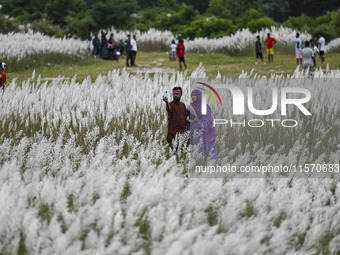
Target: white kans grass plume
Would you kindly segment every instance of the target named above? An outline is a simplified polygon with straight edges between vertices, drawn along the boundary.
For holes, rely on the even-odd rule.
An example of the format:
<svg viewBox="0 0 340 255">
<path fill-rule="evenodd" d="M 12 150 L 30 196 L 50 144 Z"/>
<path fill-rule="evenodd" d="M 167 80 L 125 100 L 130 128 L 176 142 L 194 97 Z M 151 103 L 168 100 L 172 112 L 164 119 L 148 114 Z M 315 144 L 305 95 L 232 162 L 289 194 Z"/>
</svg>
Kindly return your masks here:
<svg viewBox="0 0 340 255">
<path fill-rule="evenodd" d="M 340 38 L 337 38 L 330 41 L 330 42 L 326 44 L 325 49 L 326 52 L 340 52 Z"/>
<path fill-rule="evenodd" d="M 25 251 L 30 254 L 223 254 L 227 251 L 231 254 L 275 254 L 293 253 L 306 254 L 324 253 L 335 254 L 339 249 L 339 207 L 340 187 L 336 179 L 309 179 L 305 178 L 287 179 L 264 178 L 260 179 L 201 179 L 188 177 L 186 152 L 179 156 L 168 150 L 165 140 L 167 124 L 165 107 L 162 97 L 165 90 L 171 91 L 173 86 L 182 86 L 184 91 L 183 102 L 189 102 L 190 77 L 185 73 L 145 75 L 138 73 L 132 76 L 125 69 L 112 71 L 104 76 L 99 76 L 93 83 L 88 77 L 80 85 L 75 79 L 46 82 L 28 80 L 19 85 L 13 80 L 0 101 L 0 254 L 10 254 Z M 227 150 L 230 161 L 246 164 L 275 163 L 295 163 L 301 158 L 313 159 L 333 163 L 339 163 L 339 92 L 338 87 L 339 71 L 324 72 L 317 70 L 315 75 L 322 78 L 310 78 L 298 71 L 291 77 L 273 76 L 267 79 L 250 77 L 246 74 L 232 82 L 241 87 L 252 85 L 256 92 L 256 102 L 266 107 L 263 99 L 269 96 L 264 87 L 277 86 L 291 86 L 299 76 L 301 86 L 310 88 L 313 97 L 307 107 L 313 114 L 312 124 L 301 116 L 296 115 L 301 124 L 298 128 L 299 132 L 282 133 L 289 140 L 294 140 L 293 145 L 283 141 L 276 148 L 277 138 L 274 132 L 268 132 L 264 142 L 258 137 L 261 131 L 247 129 L 249 139 L 243 139 L 241 135 L 247 135 L 241 128 L 228 130 L 220 140 L 219 150 Z M 204 67 L 199 67 L 190 78 L 205 77 Z M 298 136 L 304 125 L 310 131 L 306 137 Z M 329 149 L 323 144 L 326 137 Z"/>
<path fill-rule="evenodd" d="M 276 27 L 266 28 L 261 30 L 255 33 L 250 32 L 249 28 L 239 30 L 233 35 L 220 38 L 211 39 L 205 38 L 195 38 L 194 40 L 186 42 L 186 46 L 190 52 L 208 52 L 206 53 L 215 52 L 224 52 L 232 54 L 238 53 L 246 51 L 254 51 L 255 44 L 257 35 L 261 35 L 260 36 L 262 43 L 262 47 L 265 48 L 264 42 L 267 37 L 267 33 L 270 33 L 272 37 L 276 38 L 277 43 L 275 48 L 278 48 L 284 50 L 291 49 L 295 42 L 297 30 L 286 28 L 282 26 L 278 28 Z M 307 40 L 312 39 L 310 35 L 306 33 L 301 33 L 301 40 Z"/>
<path fill-rule="evenodd" d="M 64 38 L 57 38 L 44 35 L 38 32 L 29 31 L 28 33 L 16 33 L 0 34 L 0 39 L 1 43 L 0 54 L 2 58 L 17 58 L 18 61 L 24 58 L 29 55 L 38 54 L 54 53 L 58 53 L 68 55 L 74 55 L 87 53 L 89 50 L 89 43 L 84 41 L 77 40 Z"/>
<path fill-rule="evenodd" d="M 277 40 L 276 49 L 288 52 L 294 50 L 295 37 L 297 30 L 282 27 L 276 27 L 266 28 L 252 34 L 248 29 L 239 30 L 234 34 L 220 38 L 208 39 L 210 38 L 196 38 L 193 40 L 185 40 L 185 44 L 187 52 L 202 53 L 221 52 L 231 54 L 245 54 L 253 52 L 257 34 L 261 36 L 261 41 L 265 41 L 268 32 Z M 69 55 L 81 55 L 88 54 L 92 46 L 92 42 L 63 38 L 57 38 L 44 35 L 38 32 L 29 31 L 28 33 L 18 33 L 0 34 L 0 38 L 2 45 L 0 52 L 3 59 L 8 58 L 16 58 L 19 60 L 33 54 L 42 54 L 55 53 Z M 168 51 L 171 41 L 177 36 L 168 31 L 159 31 L 152 28 L 145 32 L 137 30 L 133 31 L 117 31 L 112 27 L 107 30 L 108 34 L 113 33 L 116 41 L 121 41 L 125 42 L 127 34 L 133 33 L 137 35 L 138 46 L 140 50 L 148 51 L 163 50 Z M 326 52 L 338 51 L 339 45 L 339 39 L 334 39 L 327 47 Z M 310 40 L 312 36 L 306 33 L 301 33 L 301 40 Z"/>
<path fill-rule="evenodd" d="M 223 52 L 231 54 L 241 53 L 239 52 L 249 51 L 253 52 L 257 34 L 261 36 L 261 41 L 265 41 L 268 32 L 278 41 L 276 47 L 283 50 L 290 50 L 294 46 L 297 30 L 281 27 L 277 28 L 277 27 L 266 28 L 253 34 L 249 29 L 239 30 L 234 34 L 220 38 L 208 39 L 210 38 L 196 38 L 193 40 L 185 40 L 185 45 L 188 52 L 204 53 L 217 52 Z M 141 32 L 137 30 L 132 32 L 137 35 L 138 42 L 147 43 L 145 42 L 153 43 L 164 44 L 167 50 L 169 48 L 171 41 L 177 36 L 168 31 L 158 31 L 154 29 L 151 29 L 145 32 Z M 114 33 L 116 39 L 126 41 L 126 35 L 130 33 L 127 31 L 117 31 L 112 27 L 107 33 Z M 312 36 L 307 33 L 301 33 L 301 40 L 310 40 Z"/>
</svg>

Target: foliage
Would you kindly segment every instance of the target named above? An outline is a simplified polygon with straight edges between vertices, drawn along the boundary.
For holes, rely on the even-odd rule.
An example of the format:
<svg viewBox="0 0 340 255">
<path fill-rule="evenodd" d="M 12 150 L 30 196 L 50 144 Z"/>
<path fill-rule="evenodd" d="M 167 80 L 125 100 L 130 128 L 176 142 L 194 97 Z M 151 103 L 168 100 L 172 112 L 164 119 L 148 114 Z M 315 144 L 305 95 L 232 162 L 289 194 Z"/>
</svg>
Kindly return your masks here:
<svg viewBox="0 0 340 255">
<path fill-rule="evenodd" d="M 187 38 L 193 39 L 197 37 L 204 37 L 217 38 L 234 33 L 237 31 L 237 27 L 233 24 L 231 20 L 222 19 L 214 17 L 205 18 L 203 17 L 190 23 L 190 25 L 186 26 L 183 31 L 182 34 L 185 38 L 189 37 Z"/>
<path fill-rule="evenodd" d="M 229 35 L 238 29 L 248 28 L 253 32 L 273 26 L 277 27 L 281 24 L 286 27 L 315 34 L 323 29 L 327 40 L 333 39 L 339 36 L 339 14 L 334 10 L 339 8 L 339 3 L 335 0 L 330 0 L 325 4 L 319 0 L 300 2 L 293 0 L 282 1 L 266 0 L 204 0 L 200 1 L 188 0 L 101 0 L 96 1 L 84 0 L 5 0 L 2 5 L 0 12 L 15 18 L 21 25 L 19 29 L 12 20 L 6 28 L 1 28 L 5 33 L 19 31 L 33 23 L 34 30 L 41 28 L 41 32 L 51 35 L 56 28 L 55 37 L 67 34 L 76 34 L 83 39 L 89 31 L 93 34 L 101 29 L 106 29 L 113 26 L 118 29 L 147 31 L 151 28 L 162 30 L 168 30 L 175 34 L 184 34 L 189 38 L 204 36 L 211 38 Z M 214 20 L 217 24 L 211 24 L 210 20 Z M 56 27 L 51 27 L 48 22 L 52 23 Z"/>
<path fill-rule="evenodd" d="M 87 13 L 76 13 L 74 12 L 70 13 L 66 19 L 67 23 L 68 23 L 67 28 L 68 32 L 71 34 L 75 34 L 79 37 L 85 39 L 86 36 L 88 32 L 92 31 L 96 31 L 98 28 L 89 11 L 85 12 Z"/>
<path fill-rule="evenodd" d="M 192 21 L 196 20 L 199 16 L 199 12 L 192 7 L 187 5 L 183 4 L 178 12 L 169 13 L 162 13 L 162 15 L 160 18 L 160 23 L 161 29 L 170 29 L 168 30 L 175 32 L 173 31 L 179 30 L 178 27 L 181 27 L 186 24 L 190 24 Z"/>
<path fill-rule="evenodd" d="M 333 27 L 334 31 L 336 37 L 340 37 L 340 7 L 333 16 L 332 19 L 330 23 L 331 27 Z"/>
<path fill-rule="evenodd" d="M 250 28 L 248 29 L 252 32 L 260 31 L 263 28 L 269 28 L 273 26 L 276 27 L 280 26 L 275 21 L 268 17 L 266 17 L 262 11 L 259 11 L 252 8 L 251 8 L 247 10 L 236 19 L 236 25 L 240 28 Z"/>
<path fill-rule="evenodd" d="M 232 12 L 228 5 L 229 1 L 227 0 L 211 0 L 209 4 L 209 8 L 208 8 L 207 12 L 209 15 L 213 15 L 219 18 L 231 19 L 233 16 Z"/>
<path fill-rule="evenodd" d="M 1 23 L 0 29 L 0 33 L 2 33 L 6 34 L 10 32 L 18 32 L 19 30 L 19 21 L 16 19 L 10 19 L 6 17 L 4 16 L 6 15 L 0 15 L 0 25 Z"/>
<path fill-rule="evenodd" d="M 248 27 L 248 24 L 254 20 L 256 20 L 263 17 L 264 16 L 263 12 L 256 10 L 252 8 L 250 8 L 240 15 L 239 18 L 236 19 L 236 24 L 237 24 L 239 28 L 244 28 Z"/>
<path fill-rule="evenodd" d="M 131 15 L 138 11 L 138 6 L 136 0 L 109 0 L 104 2 L 100 1 L 93 4 L 92 12 L 92 16 L 98 28 L 106 28 L 112 26 L 116 26 L 122 29 L 127 29 L 131 27 L 133 23 L 133 19 Z"/>
<path fill-rule="evenodd" d="M 247 26 L 251 32 L 254 32 L 259 31 L 264 28 L 279 27 L 279 25 L 274 21 L 271 18 L 267 17 L 263 17 L 256 20 L 252 21 L 247 24 Z"/>
<path fill-rule="evenodd" d="M 34 20 L 29 28 L 30 29 L 35 32 L 39 32 L 45 35 L 58 37 L 62 37 L 65 36 L 65 31 L 60 28 L 61 27 L 57 25 L 53 25 L 50 21 L 44 20 Z"/>
<path fill-rule="evenodd" d="M 301 31 L 306 31 L 311 34 L 316 39 L 320 33 L 323 33 L 326 40 L 329 41 L 339 36 L 340 36 L 339 24 L 340 16 L 340 8 L 338 11 L 326 12 L 328 13 L 315 19 L 311 17 L 304 14 L 298 17 L 289 17 L 289 19 L 283 23 L 283 27 L 284 26 L 297 29 Z"/>
</svg>

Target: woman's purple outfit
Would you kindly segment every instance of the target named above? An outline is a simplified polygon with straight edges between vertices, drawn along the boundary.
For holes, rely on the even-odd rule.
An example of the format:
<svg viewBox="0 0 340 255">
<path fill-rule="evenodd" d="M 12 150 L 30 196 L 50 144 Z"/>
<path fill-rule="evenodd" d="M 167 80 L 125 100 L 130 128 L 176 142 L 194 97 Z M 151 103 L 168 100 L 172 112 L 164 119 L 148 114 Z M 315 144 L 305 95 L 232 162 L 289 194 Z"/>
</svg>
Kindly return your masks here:
<svg viewBox="0 0 340 255">
<path fill-rule="evenodd" d="M 211 159 L 218 160 L 218 155 L 215 140 L 216 142 L 216 129 L 213 125 L 214 122 L 210 107 L 207 104 L 207 114 L 202 116 L 201 111 L 201 106 L 202 94 L 201 90 L 196 89 L 192 92 L 196 95 L 197 99 L 195 102 L 189 103 L 195 111 L 198 119 L 198 121 L 193 122 L 194 117 L 195 118 L 194 114 L 189 112 L 190 118 L 190 143 L 194 145 L 198 145 L 199 147 L 198 151 L 203 154 L 204 159 L 211 160 Z M 203 125 L 204 129 L 200 128 L 201 125 Z"/>
</svg>

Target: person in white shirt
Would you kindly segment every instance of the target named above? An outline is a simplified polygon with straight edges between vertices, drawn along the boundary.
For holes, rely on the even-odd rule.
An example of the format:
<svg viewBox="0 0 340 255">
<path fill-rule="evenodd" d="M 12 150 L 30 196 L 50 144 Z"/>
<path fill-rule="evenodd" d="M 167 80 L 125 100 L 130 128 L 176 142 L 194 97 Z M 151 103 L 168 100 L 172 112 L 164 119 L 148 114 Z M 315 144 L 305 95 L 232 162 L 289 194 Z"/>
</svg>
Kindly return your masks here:
<svg viewBox="0 0 340 255">
<path fill-rule="evenodd" d="M 303 64 L 305 72 L 309 67 L 309 73 L 314 72 L 314 68 L 315 64 L 314 54 L 313 50 L 309 47 L 309 41 L 305 41 L 305 47 L 302 51 Z"/>
<path fill-rule="evenodd" d="M 170 47 L 171 49 L 170 56 L 170 60 L 174 60 L 176 59 L 177 45 L 175 42 L 175 40 L 172 40 Z"/>
<path fill-rule="evenodd" d="M 318 46 L 321 60 L 321 64 L 323 64 L 325 59 L 324 57 L 325 45 L 325 38 L 324 38 L 322 33 L 319 34 L 319 38 L 318 42 L 319 44 Z"/>
<path fill-rule="evenodd" d="M 131 62 L 131 66 L 138 66 L 135 63 L 137 51 L 137 48 L 136 35 L 133 35 L 133 39 L 131 39 L 131 51 L 132 57 Z"/>
</svg>

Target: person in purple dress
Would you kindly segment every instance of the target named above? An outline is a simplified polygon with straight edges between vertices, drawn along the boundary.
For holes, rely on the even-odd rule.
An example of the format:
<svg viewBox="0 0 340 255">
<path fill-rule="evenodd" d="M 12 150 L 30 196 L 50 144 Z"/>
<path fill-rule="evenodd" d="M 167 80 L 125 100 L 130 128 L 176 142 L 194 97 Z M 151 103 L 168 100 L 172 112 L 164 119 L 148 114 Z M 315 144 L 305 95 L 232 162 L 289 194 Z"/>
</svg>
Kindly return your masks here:
<svg viewBox="0 0 340 255">
<path fill-rule="evenodd" d="M 188 106 L 190 127 L 190 142 L 194 145 L 198 145 L 198 152 L 202 155 L 205 160 L 218 160 L 218 155 L 216 145 L 216 129 L 213 125 L 213 117 L 209 106 L 207 103 L 207 114 L 202 116 L 201 110 L 202 98 L 202 94 L 201 90 L 195 89 L 191 95 L 192 99 L 192 103 Z"/>
</svg>

